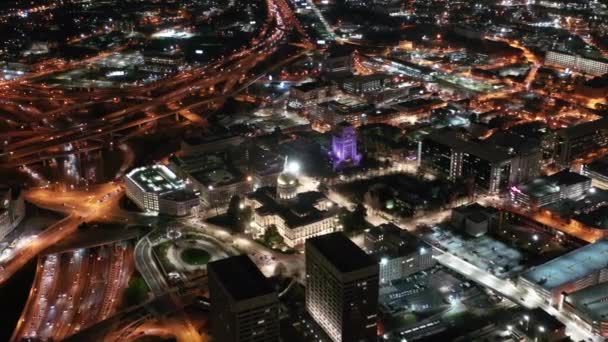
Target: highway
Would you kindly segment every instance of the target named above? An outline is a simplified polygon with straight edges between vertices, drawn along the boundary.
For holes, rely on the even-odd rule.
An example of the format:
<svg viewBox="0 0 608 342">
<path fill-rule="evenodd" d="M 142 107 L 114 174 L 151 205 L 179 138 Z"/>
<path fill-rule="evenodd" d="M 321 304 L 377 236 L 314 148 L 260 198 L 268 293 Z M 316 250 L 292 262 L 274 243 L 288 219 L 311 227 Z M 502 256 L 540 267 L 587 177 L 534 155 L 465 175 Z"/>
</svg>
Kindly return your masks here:
<svg viewBox="0 0 608 342">
<path fill-rule="evenodd" d="M 131 96 L 162 90 L 163 93 L 148 98 L 143 103 L 127 104 L 127 107 L 104 115 L 100 118 L 91 121 L 86 125 L 43 133 L 23 140 L 12 141 L 6 143 L 0 156 L 9 162 L 9 165 L 20 165 L 39 161 L 46 157 L 40 156 L 27 159 L 30 155 L 56 153 L 62 146 L 84 140 L 94 139 L 101 136 L 109 136 L 115 133 L 153 121 L 159 120 L 180 113 L 188 114 L 188 109 L 230 97 L 254 80 L 258 79 L 260 75 L 252 75 L 249 71 L 275 53 L 280 46 L 286 42 L 286 33 L 294 28 L 302 37 L 305 50 L 313 48 L 305 31 L 293 14 L 285 0 L 267 0 L 268 18 L 262 27 L 259 36 L 252 40 L 249 46 L 205 67 L 185 71 L 171 78 L 159 81 L 153 84 L 129 89 L 121 89 L 119 99 L 125 99 Z M 211 89 L 211 96 L 204 97 L 193 105 L 179 107 L 169 112 L 162 113 L 150 118 L 140 119 L 132 118 L 137 114 L 150 111 L 170 103 L 178 103 L 204 89 Z M 47 112 L 52 118 L 65 118 L 73 110 L 87 107 L 96 103 L 104 103 L 111 94 L 93 101 L 70 101 L 74 104 Z M 40 94 L 42 98 L 51 98 L 50 89 Z M 18 81 L 18 84 L 28 84 L 30 79 Z M 190 114 L 185 117 L 192 119 Z"/>
<path fill-rule="evenodd" d="M 39 338 L 43 340 L 61 340 L 81 330 L 107 318 L 116 312 L 121 302 L 133 269 L 132 256 L 132 248 L 126 243 L 120 242 L 109 245 L 44 256 L 39 264 L 32 292 L 13 337 L 15 341 L 27 338 Z"/>
</svg>

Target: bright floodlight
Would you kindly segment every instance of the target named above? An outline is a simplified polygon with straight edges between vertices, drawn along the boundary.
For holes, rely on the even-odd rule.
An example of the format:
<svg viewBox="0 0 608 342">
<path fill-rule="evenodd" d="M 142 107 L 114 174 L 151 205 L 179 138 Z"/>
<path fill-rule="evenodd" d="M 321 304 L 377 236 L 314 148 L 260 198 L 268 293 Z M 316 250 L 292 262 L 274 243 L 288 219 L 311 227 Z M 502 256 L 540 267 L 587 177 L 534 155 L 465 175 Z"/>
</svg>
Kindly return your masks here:
<svg viewBox="0 0 608 342">
<path fill-rule="evenodd" d="M 532 237 L 534 241 L 538 241 L 539 240 L 539 236 L 536 234 L 535 233 Z"/>
<path fill-rule="evenodd" d="M 388 263 L 388 259 L 386 258 L 382 258 L 380 262 L 380 265 L 384 266 Z"/>
<path fill-rule="evenodd" d="M 299 163 L 294 161 L 290 161 L 287 167 L 287 170 L 291 173 L 297 173 L 300 171 L 300 167 L 301 168 Z"/>
</svg>

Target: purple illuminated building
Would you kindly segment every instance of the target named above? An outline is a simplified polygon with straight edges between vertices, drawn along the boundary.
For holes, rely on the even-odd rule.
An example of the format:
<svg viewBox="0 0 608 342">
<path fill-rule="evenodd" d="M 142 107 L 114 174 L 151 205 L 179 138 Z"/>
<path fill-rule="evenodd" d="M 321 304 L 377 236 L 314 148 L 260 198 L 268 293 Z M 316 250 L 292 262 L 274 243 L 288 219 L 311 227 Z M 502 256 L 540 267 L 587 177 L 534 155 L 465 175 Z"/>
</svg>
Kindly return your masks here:
<svg viewBox="0 0 608 342">
<path fill-rule="evenodd" d="M 361 157 L 357 150 L 357 134 L 355 128 L 347 122 L 343 122 L 337 125 L 332 137 L 332 153 L 334 169 L 347 165 L 357 165 L 360 163 Z"/>
</svg>

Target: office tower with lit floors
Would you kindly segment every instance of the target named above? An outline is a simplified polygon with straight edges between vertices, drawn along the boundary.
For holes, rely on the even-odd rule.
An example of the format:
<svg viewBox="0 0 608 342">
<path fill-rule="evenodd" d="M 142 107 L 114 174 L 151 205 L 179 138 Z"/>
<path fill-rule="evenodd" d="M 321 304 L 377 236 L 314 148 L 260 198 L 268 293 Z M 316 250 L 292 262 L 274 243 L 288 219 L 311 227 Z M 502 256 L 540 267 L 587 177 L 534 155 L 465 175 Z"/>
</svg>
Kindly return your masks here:
<svg viewBox="0 0 608 342">
<path fill-rule="evenodd" d="M 209 287 L 211 308 L 210 315 L 212 336 L 214 341 L 223 342 L 279 342 L 279 306 L 278 295 L 267 279 L 247 255 L 241 255 L 215 261 L 208 264 Z"/>
<path fill-rule="evenodd" d="M 377 340 L 377 320 L 379 281 L 379 265 L 372 257 L 368 255 L 340 232 L 336 232 L 312 238 L 306 241 L 306 308 L 308 312 L 334 342 L 365 342 Z"/>
</svg>

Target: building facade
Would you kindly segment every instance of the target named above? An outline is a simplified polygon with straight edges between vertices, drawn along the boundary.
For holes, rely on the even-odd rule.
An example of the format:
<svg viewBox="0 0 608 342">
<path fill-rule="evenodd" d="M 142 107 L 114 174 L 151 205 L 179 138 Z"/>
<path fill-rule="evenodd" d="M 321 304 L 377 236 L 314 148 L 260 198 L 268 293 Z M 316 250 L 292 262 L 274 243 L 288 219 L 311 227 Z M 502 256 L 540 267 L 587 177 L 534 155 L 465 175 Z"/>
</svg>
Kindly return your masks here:
<svg viewBox="0 0 608 342">
<path fill-rule="evenodd" d="M 332 151 L 334 170 L 346 164 L 351 165 L 357 165 L 360 163 L 362 156 L 358 153 L 357 134 L 356 129 L 351 125 L 345 122 L 339 124 L 332 135 Z"/>
<path fill-rule="evenodd" d="M 364 237 L 365 245 L 370 254 L 374 257 L 379 264 L 379 278 L 380 284 L 389 284 L 394 281 L 405 278 L 415 273 L 434 267 L 436 262 L 432 255 L 432 247 L 415 236 L 408 232 L 403 230 L 391 223 L 374 227 L 365 232 Z"/>
<path fill-rule="evenodd" d="M 591 163 L 583 165 L 582 172 L 583 175 L 591 178 L 591 185 L 596 188 L 608 190 L 608 159 L 602 159 L 600 160 L 596 160 Z"/>
<path fill-rule="evenodd" d="M 496 193 L 507 188 L 513 178 L 512 173 L 519 171 L 511 167 L 513 157 L 506 151 L 490 145 L 468 141 L 455 131 L 449 130 L 442 130 L 426 137 L 419 143 L 418 154 L 418 160 L 421 166 L 431 169 L 452 180 L 460 178 L 472 178 L 479 189 L 483 192 Z"/>
<path fill-rule="evenodd" d="M 555 162 L 561 167 L 569 167 L 571 163 L 577 159 L 585 157 L 591 153 L 596 152 L 598 149 L 608 147 L 608 118 L 604 118 L 597 120 L 583 123 L 560 130 L 556 134 L 555 157 Z"/>
<path fill-rule="evenodd" d="M 566 68 L 583 73 L 595 76 L 600 76 L 608 73 L 608 60 L 604 59 L 589 58 L 587 57 L 571 54 L 554 51 L 547 51 L 545 59 L 545 64 L 562 68 Z"/>
<path fill-rule="evenodd" d="M 0 241 L 2 240 L 18 226 L 25 216 L 25 204 L 23 194 L 19 191 L 17 191 L 7 186 L 0 186 Z"/>
<path fill-rule="evenodd" d="M 197 207 L 200 203 L 199 198 L 195 193 L 187 189 L 185 182 L 181 179 L 172 171 L 164 165 L 157 164 L 152 166 L 136 168 L 130 171 L 125 178 L 126 195 L 142 210 L 175 216 L 182 216 L 190 214 L 193 208 Z"/>
<path fill-rule="evenodd" d="M 279 302 L 277 293 L 269 282 L 247 255 L 240 255 L 208 263 L 209 289 L 211 307 L 210 314 L 212 336 L 215 341 L 230 342 L 279 342 Z"/>
<path fill-rule="evenodd" d="M 608 337 L 608 282 L 591 286 L 569 294 L 565 297 L 563 305 L 563 310 L 578 323 L 593 333 L 604 337 Z"/>
<path fill-rule="evenodd" d="M 306 240 L 306 308 L 308 312 L 334 342 L 365 342 L 377 340 L 379 264 L 341 233 L 333 233 Z"/>
<path fill-rule="evenodd" d="M 511 202 L 518 206 L 528 210 L 533 210 L 559 201 L 563 199 L 573 199 L 581 197 L 591 188 L 591 179 L 585 176 L 566 170 L 564 170 L 552 175 L 539 177 L 526 184 L 518 186 L 514 186 L 509 190 Z"/>
<path fill-rule="evenodd" d="M 535 293 L 544 300 L 546 304 L 554 306 L 561 309 L 564 297 L 566 295 L 588 287 L 594 285 L 608 281 L 608 265 L 605 257 L 608 253 L 608 240 L 604 239 L 579 248 L 566 254 L 551 260 L 539 266 L 530 269 L 519 276 L 518 281 L 518 285 Z"/>
</svg>

